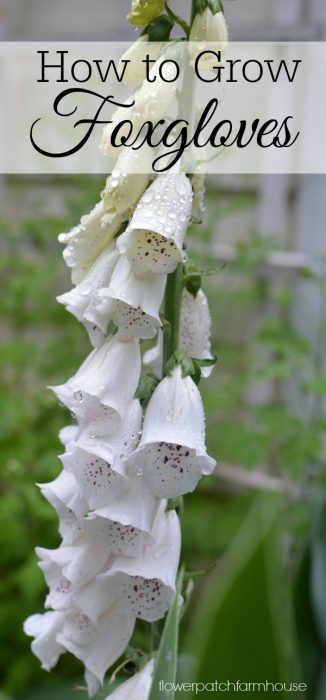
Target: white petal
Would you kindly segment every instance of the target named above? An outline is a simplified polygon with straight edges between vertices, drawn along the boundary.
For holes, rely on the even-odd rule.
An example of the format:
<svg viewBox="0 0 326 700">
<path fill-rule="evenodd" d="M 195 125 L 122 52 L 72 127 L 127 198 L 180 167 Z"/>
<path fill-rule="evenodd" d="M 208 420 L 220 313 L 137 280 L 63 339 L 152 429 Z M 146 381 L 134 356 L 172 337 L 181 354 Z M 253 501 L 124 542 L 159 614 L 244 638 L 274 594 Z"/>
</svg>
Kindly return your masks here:
<svg viewBox="0 0 326 700">
<path fill-rule="evenodd" d="M 44 614 L 35 614 L 26 619 L 24 623 L 24 631 L 27 635 L 35 638 L 32 644 L 32 650 L 35 655 L 41 662 L 43 669 L 49 671 L 56 665 L 61 654 L 65 652 L 65 648 L 57 640 L 57 636 L 63 626 L 64 619 L 61 613 L 51 611 Z"/>
<path fill-rule="evenodd" d="M 113 271 L 119 256 L 115 243 L 113 243 L 100 255 L 82 281 L 70 291 L 57 297 L 57 301 L 65 305 L 68 311 L 84 324 L 96 346 L 102 341 L 106 333 L 108 323 L 110 318 L 106 319 L 99 313 L 97 313 L 97 307 L 99 303 L 99 293 L 102 288 L 109 285 Z"/>
<path fill-rule="evenodd" d="M 112 554 L 116 555 L 135 556 L 140 555 L 143 547 L 151 543 L 153 523 L 157 514 L 159 501 L 152 496 L 149 489 L 137 477 L 129 482 L 128 489 L 125 493 L 110 504 L 97 509 L 91 513 L 87 521 L 90 535 L 96 542 L 102 539 Z"/>
<path fill-rule="evenodd" d="M 127 406 L 122 419 L 117 412 L 102 406 L 93 414 L 88 422 L 82 422 L 81 427 L 75 442 L 74 446 L 95 454 L 99 457 L 112 463 L 114 469 L 123 472 L 121 464 L 125 458 L 137 445 L 141 433 L 142 411 L 140 403 L 138 399 L 134 399 Z"/>
<path fill-rule="evenodd" d="M 95 581 L 76 592 L 76 604 L 95 622 L 115 599 L 121 611 L 148 621 L 157 620 L 164 616 L 170 606 L 175 594 L 175 582 L 179 562 L 181 537 L 179 519 L 174 511 L 163 512 L 166 504 L 162 504 L 157 516 L 153 530 L 153 536 L 155 543 L 145 548 L 140 557 L 117 557 L 111 561 L 111 565 L 106 572 L 98 575 Z"/>
<path fill-rule="evenodd" d="M 59 235 L 59 241 L 67 245 L 63 253 L 67 266 L 72 269 L 72 281 L 75 285 L 81 282 L 103 250 L 109 246 L 113 241 L 123 222 L 128 220 L 129 216 L 125 215 L 112 216 L 104 215 L 103 201 L 100 201 L 90 213 L 82 218 L 80 224 L 73 229 L 68 233 Z"/>
<path fill-rule="evenodd" d="M 195 298 L 191 293 L 184 289 L 182 297 L 182 301 L 180 325 L 180 349 L 188 353 L 191 357 L 201 359 L 212 359 L 210 338 L 211 330 L 211 320 L 207 298 L 203 291 L 199 290 Z M 202 375 L 208 377 L 211 373 L 213 367 L 202 367 Z"/>
<path fill-rule="evenodd" d="M 60 457 L 66 470 L 75 476 L 81 498 L 85 500 L 89 509 L 94 509 L 106 505 L 119 497 L 126 485 L 127 482 L 124 476 L 120 474 L 112 468 L 111 464 L 95 454 L 78 447 L 70 453 L 66 453 Z"/>
<path fill-rule="evenodd" d="M 135 340 L 125 343 L 121 342 L 114 336 L 106 341 L 101 347 L 93 350 L 77 372 L 66 384 L 56 387 L 51 387 L 62 402 L 77 414 L 84 414 L 83 401 L 89 397 L 95 397 L 104 405 L 113 408 L 123 415 L 129 402 L 134 396 L 139 380 L 141 368 L 141 362 L 139 342 Z"/>
<path fill-rule="evenodd" d="M 145 34 L 140 36 L 122 56 L 119 62 L 119 67 L 122 71 L 124 67 L 124 61 L 130 61 L 124 73 L 123 83 L 129 85 L 142 82 L 146 79 L 145 62 L 147 53 L 150 57 L 150 61 L 156 61 L 160 54 L 162 47 L 162 42 L 150 42 L 147 34 Z"/>
<path fill-rule="evenodd" d="M 85 522 L 83 516 L 86 512 L 87 508 L 86 502 L 82 500 L 78 494 L 78 488 L 77 483 L 73 475 L 63 471 L 56 480 L 51 483 L 39 485 L 42 494 L 55 509 L 59 517 L 59 531 L 64 543 L 68 545 L 73 543 L 80 538 L 85 531 Z"/>
<path fill-rule="evenodd" d="M 145 665 L 139 672 L 123 683 L 106 698 L 106 700 L 148 700 L 151 688 L 154 670 L 154 659 L 150 659 Z"/>
<path fill-rule="evenodd" d="M 146 411 L 141 439 L 138 448 L 127 460 L 128 469 L 133 472 L 143 468 L 145 480 L 155 495 L 160 498 L 173 498 L 185 493 L 193 491 L 202 475 L 212 473 L 216 465 L 216 461 L 207 456 L 205 444 L 205 425 L 204 412 L 200 395 L 198 389 L 190 377 L 182 378 L 181 369 L 178 365 L 174 371 L 171 377 L 165 377 L 154 391 Z"/>
<path fill-rule="evenodd" d="M 41 548 L 36 548 L 36 552 L 41 559 L 39 563 L 40 567 L 44 571 L 46 579 L 50 589 L 51 594 L 54 588 L 56 593 L 56 579 L 59 571 L 60 575 L 75 587 L 82 586 L 87 583 L 101 570 L 108 559 L 110 553 L 106 547 L 92 539 L 84 538 L 84 541 L 79 544 L 72 546 L 61 546 L 53 550 L 49 550 Z"/>
<path fill-rule="evenodd" d="M 193 193 L 190 181 L 184 174 L 170 173 L 159 176 L 146 191 L 138 205 L 127 229 L 118 239 L 117 246 L 121 253 L 126 254 L 135 272 L 141 275 L 151 272 L 161 274 L 173 272 L 179 262 L 185 259 L 183 247 L 191 210 Z"/>
<path fill-rule="evenodd" d="M 126 649 L 134 629 L 135 618 L 120 614 L 116 608 L 111 608 L 98 622 L 96 626 L 84 615 L 78 612 L 69 616 L 66 620 L 62 633 L 58 635 L 58 642 L 84 663 L 86 670 L 95 676 L 102 685 L 106 671 L 121 655 Z"/>
<path fill-rule="evenodd" d="M 119 260 L 114 271 L 109 288 L 109 292 L 112 297 L 135 308 L 140 308 L 141 310 L 161 324 L 159 313 L 165 291 L 166 281 L 166 275 L 157 276 L 157 275 L 150 273 L 140 277 L 135 274 L 126 256 L 122 255 Z"/>
<path fill-rule="evenodd" d="M 59 433 L 59 437 L 60 441 L 65 448 L 68 448 L 70 444 L 74 441 L 78 432 L 78 426 L 76 425 L 69 425 L 61 429 Z"/>
<path fill-rule="evenodd" d="M 40 560 L 38 564 L 43 572 L 46 582 L 49 588 L 49 594 L 47 595 L 45 605 L 59 611 L 62 610 L 67 610 L 71 605 L 74 599 L 75 592 L 72 583 L 62 573 L 61 567 L 57 561 L 54 561 L 51 551 L 43 548 L 37 547 L 35 550 Z"/>
</svg>

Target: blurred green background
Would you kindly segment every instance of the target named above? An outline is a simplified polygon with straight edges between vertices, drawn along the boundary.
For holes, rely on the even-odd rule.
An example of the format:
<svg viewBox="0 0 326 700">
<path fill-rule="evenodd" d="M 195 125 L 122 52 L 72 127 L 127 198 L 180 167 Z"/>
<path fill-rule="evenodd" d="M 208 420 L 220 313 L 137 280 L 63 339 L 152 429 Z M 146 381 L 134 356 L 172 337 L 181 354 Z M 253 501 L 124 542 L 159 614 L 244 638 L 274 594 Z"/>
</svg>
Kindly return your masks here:
<svg viewBox="0 0 326 700">
<path fill-rule="evenodd" d="M 326 696 L 326 529 L 324 449 L 326 378 L 323 368 L 326 338 L 326 326 L 322 301 L 317 341 L 314 347 L 294 330 L 290 312 L 297 281 L 317 288 L 323 301 L 325 294 L 325 277 L 302 265 L 294 275 L 274 275 L 269 263 L 271 253 L 282 249 L 281 241 L 252 230 L 248 238 L 235 241 L 233 258 L 225 265 L 214 247 L 215 231 L 229 213 L 253 211 L 258 202 L 255 192 L 226 191 L 219 195 L 211 180 L 204 224 L 190 228 L 190 250 L 201 271 L 217 270 L 214 275 L 203 275 L 203 286 L 210 300 L 213 322 L 213 343 L 219 362 L 210 379 L 200 384 L 207 413 L 207 449 L 221 464 L 215 475 L 203 481 L 195 494 L 186 497 L 183 521 L 183 559 L 188 571 L 208 571 L 194 578 L 195 588 L 181 630 L 180 677 L 187 680 L 194 670 L 193 653 L 199 660 L 197 678 L 205 679 L 303 681 L 309 685 L 308 700 L 323 700 Z M 45 386 L 63 382 L 74 372 L 91 349 L 84 329 L 54 299 L 71 285 L 56 236 L 71 227 L 93 206 L 103 185 L 102 178 L 65 178 L 56 184 L 60 215 L 48 214 L 43 191 L 33 182 L 33 198 L 27 206 L 25 196 L 30 181 L 11 181 L 9 195 L 20 213 L 1 218 L 1 324 L 0 373 L 1 377 L 0 614 L 0 699 L 34 700 L 85 697 L 75 686 L 82 683 L 82 666 L 67 654 L 50 676 L 41 671 L 21 628 L 25 616 L 43 609 L 45 586 L 34 553 L 34 546 L 53 547 L 59 545 L 56 514 L 42 498 L 34 484 L 51 480 L 60 472 L 58 432 L 71 418 Z M 148 629 L 142 624 L 135 638 L 141 645 Z"/>
</svg>

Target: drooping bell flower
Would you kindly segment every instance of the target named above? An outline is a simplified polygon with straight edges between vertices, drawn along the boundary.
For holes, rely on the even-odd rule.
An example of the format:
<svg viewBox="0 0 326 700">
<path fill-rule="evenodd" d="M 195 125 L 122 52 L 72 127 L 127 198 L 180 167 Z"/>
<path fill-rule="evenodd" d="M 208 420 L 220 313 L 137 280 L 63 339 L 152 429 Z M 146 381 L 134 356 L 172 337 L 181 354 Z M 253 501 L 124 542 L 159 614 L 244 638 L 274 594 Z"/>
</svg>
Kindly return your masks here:
<svg viewBox="0 0 326 700">
<path fill-rule="evenodd" d="M 129 342 L 121 342 L 114 336 L 108 339 L 100 348 L 94 349 L 81 366 L 75 375 L 63 385 L 50 387 L 58 397 L 76 416 L 83 415 L 84 411 L 83 403 L 87 404 L 91 398 L 98 399 L 102 405 L 115 409 L 122 417 L 135 393 L 139 380 L 141 368 L 141 361 L 139 343 L 136 339 Z"/>
<path fill-rule="evenodd" d="M 154 543 L 144 548 L 139 556 L 133 557 L 114 557 L 107 570 L 97 576 L 95 580 L 77 591 L 76 596 L 76 605 L 89 617 L 96 622 L 110 605 L 115 601 L 119 609 L 128 615 L 135 616 L 148 621 L 154 621 L 162 618 L 170 606 L 174 597 L 177 571 L 179 562 L 181 539 L 179 519 L 175 511 L 164 512 L 166 505 L 162 501 L 152 531 Z"/>
<path fill-rule="evenodd" d="M 194 297 L 187 289 L 183 289 L 180 319 L 180 334 L 179 345 L 180 349 L 195 359 L 212 359 L 210 333 L 211 335 L 211 318 L 207 298 L 201 288 Z M 156 345 L 145 353 L 143 359 L 144 365 L 148 367 L 159 377 L 161 376 L 163 367 L 163 333 L 159 331 Z M 201 367 L 202 377 L 209 377 L 213 367 Z"/>
<path fill-rule="evenodd" d="M 158 276 L 150 272 L 142 276 L 135 274 L 126 256 L 121 255 L 114 270 L 110 284 L 107 289 L 102 289 L 100 293 L 100 302 L 97 306 L 96 315 L 97 321 L 100 317 L 104 319 L 111 318 L 118 328 L 117 336 L 120 340 L 127 341 L 133 338 L 145 339 L 154 337 L 159 326 L 161 326 L 160 309 L 163 299 L 166 283 L 166 275 Z"/>
<path fill-rule="evenodd" d="M 52 611 L 41 614 L 32 615 L 24 622 L 24 631 L 29 636 L 34 637 L 32 644 L 32 651 L 41 661 L 43 669 L 49 671 L 56 665 L 61 654 L 69 651 L 77 658 L 82 661 L 85 667 L 85 677 L 90 697 L 96 694 L 103 682 L 106 671 L 121 655 L 125 650 L 133 633 L 135 618 L 121 614 L 114 604 L 96 624 L 92 623 L 78 608 L 73 608 L 69 611 Z"/>
<path fill-rule="evenodd" d="M 177 365 L 171 376 L 165 377 L 156 388 L 149 402 L 145 415 L 141 439 L 137 449 L 127 460 L 127 469 L 132 473 L 142 469 L 144 478 L 154 495 L 160 498 L 174 498 L 194 490 L 201 477 L 212 473 L 216 465 L 216 461 L 207 455 L 205 443 L 205 422 L 203 406 L 199 390 L 191 378 L 182 376 L 181 366 Z"/>
<path fill-rule="evenodd" d="M 67 310 L 83 323 L 89 333 L 90 339 L 94 347 L 99 346 L 103 341 L 106 334 L 106 330 L 110 319 L 103 319 L 101 315 L 97 313 L 97 307 L 99 303 L 99 293 L 102 288 L 106 288 L 110 283 L 113 271 L 119 258 L 119 253 L 114 242 L 100 254 L 81 282 L 70 291 L 57 297 L 57 301 L 65 306 Z"/>
<path fill-rule="evenodd" d="M 187 258 L 184 249 L 184 241 L 191 211 L 192 199 L 192 188 L 189 179 L 183 173 L 169 173 L 158 176 L 142 197 L 126 230 L 118 239 L 117 246 L 121 253 L 126 255 L 135 273 L 139 275 L 143 275 L 149 272 L 159 274 L 172 273 L 179 263 Z"/>
<path fill-rule="evenodd" d="M 152 150 L 148 145 L 144 145 L 139 149 L 135 149 L 129 148 L 123 149 L 115 165 L 111 175 L 107 179 L 105 187 L 101 195 L 103 200 L 104 211 L 111 215 L 122 215 L 126 210 L 126 206 L 131 209 L 135 207 L 150 182 L 152 157 Z"/>
<path fill-rule="evenodd" d="M 208 3 L 203 12 L 198 12 L 195 16 L 191 29 L 189 39 L 189 52 L 192 66 L 194 65 L 197 58 L 202 52 L 208 52 L 199 58 L 199 68 L 205 70 L 211 70 L 222 65 L 228 44 L 228 30 L 224 15 L 221 9 L 221 5 L 219 0 L 215 1 L 215 11 L 214 13 Z M 213 55 L 220 52 L 220 61 L 216 55 Z"/>
<path fill-rule="evenodd" d="M 150 41 L 148 34 L 146 33 L 140 36 L 122 56 L 119 62 L 119 71 L 124 69 L 123 78 L 123 83 L 129 85 L 137 84 L 143 82 L 146 78 L 146 68 L 145 66 L 146 56 L 149 55 L 150 65 L 153 65 L 153 61 L 157 60 L 160 54 L 163 44 L 159 41 Z M 129 61 L 125 69 L 125 61 Z"/>
<path fill-rule="evenodd" d="M 82 281 L 98 257 L 113 241 L 124 221 L 128 220 L 130 214 L 129 209 L 129 203 L 126 204 L 126 212 L 115 215 L 104 215 L 103 203 L 101 200 L 88 215 L 83 216 L 79 224 L 69 232 L 60 234 L 58 238 L 60 242 L 66 245 L 63 256 L 68 267 L 72 269 L 71 277 L 73 284 L 77 284 Z"/>
</svg>

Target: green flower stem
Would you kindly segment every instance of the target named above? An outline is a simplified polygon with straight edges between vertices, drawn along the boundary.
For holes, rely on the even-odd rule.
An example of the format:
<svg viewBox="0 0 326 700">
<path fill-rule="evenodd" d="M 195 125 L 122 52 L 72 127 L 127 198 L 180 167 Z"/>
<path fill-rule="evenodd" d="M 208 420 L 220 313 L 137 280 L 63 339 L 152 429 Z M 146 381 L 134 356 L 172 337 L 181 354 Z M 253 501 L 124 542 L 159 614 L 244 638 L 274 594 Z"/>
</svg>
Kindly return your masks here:
<svg viewBox="0 0 326 700">
<path fill-rule="evenodd" d="M 163 363 L 163 369 L 171 356 L 179 348 L 179 336 L 182 294 L 183 282 L 183 266 L 180 262 L 175 271 L 168 275 L 165 295 L 164 318 L 164 340 Z"/>
</svg>

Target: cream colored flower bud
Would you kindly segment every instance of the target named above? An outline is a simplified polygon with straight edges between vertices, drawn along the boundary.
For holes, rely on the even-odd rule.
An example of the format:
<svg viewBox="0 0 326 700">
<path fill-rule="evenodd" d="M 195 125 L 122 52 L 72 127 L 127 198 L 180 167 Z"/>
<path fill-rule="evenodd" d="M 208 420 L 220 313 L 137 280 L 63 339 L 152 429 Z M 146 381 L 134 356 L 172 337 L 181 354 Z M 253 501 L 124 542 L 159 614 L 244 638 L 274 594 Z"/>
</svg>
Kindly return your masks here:
<svg viewBox="0 0 326 700">
<path fill-rule="evenodd" d="M 138 84 L 146 79 L 146 56 L 149 56 L 150 61 L 156 61 L 160 54 L 163 44 L 160 42 L 149 41 L 147 34 L 146 34 L 139 37 L 127 51 L 122 56 L 119 63 L 119 68 L 123 69 L 125 60 L 129 62 L 124 73 L 123 82 L 128 85 Z"/>
<path fill-rule="evenodd" d="M 145 27 L 149 24 L 155 19 L 163 12 L 165 5 L 164 0 L 132 0 L 132 5 L 131 10 L 127 17 L 128 21 L 133 25 L 137 27 Z"/>
<path fill-rule="evenodd" d="M 213 14 L 210 8 L 207 6 L 202 14 L 197 14 L 192 25 L 189 40 L 189 52 L 191 60 L 191 65 L 194 65 L 199 54 L 205 51 L 212 52 L 221 52 L 221 58 L 220 63 L 214 53 L 208 53 L 201 58 L 199 62 L 199 68 L 205 70 L 211 70 L 222 63 L 226 52 L 228 41 L 228 30 L 224 15 L 221 11 Z"/>
</svg>

